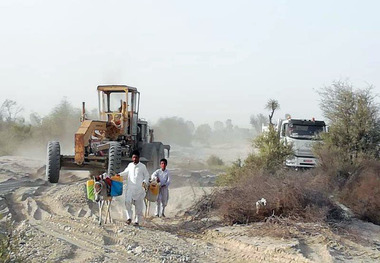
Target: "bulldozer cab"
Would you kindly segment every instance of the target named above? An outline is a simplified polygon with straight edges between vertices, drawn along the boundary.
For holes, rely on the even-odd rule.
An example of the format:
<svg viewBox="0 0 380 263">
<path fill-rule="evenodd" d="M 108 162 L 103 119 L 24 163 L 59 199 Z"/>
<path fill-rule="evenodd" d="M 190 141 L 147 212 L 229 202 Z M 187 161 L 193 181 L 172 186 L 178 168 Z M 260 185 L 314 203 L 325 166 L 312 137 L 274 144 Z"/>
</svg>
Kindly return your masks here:
<svg viewBox="0 0 380 263">
<path fill-rule="evenodd" d="M 114 123 L 116 127 L 120 130 L 120 135 L 130 136 L 133 137 L 137 136 L 137 127 L 139 107 L 140 95 L 136 88 L 123 85 L 103 85 L 97 87 L 98 92 L 99 108 L 99 115 L 101 120 Z"/>
</svg>

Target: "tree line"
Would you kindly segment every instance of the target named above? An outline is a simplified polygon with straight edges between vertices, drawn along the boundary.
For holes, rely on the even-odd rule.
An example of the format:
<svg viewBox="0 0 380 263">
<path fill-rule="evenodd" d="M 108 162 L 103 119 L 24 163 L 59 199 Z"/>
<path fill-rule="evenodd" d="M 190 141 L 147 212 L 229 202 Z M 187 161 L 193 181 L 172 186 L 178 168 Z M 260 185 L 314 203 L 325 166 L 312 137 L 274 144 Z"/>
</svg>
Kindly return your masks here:
<svg viewBox="0 0 380 263">
<path fill-rule="evenodd" d="M 157 123 L 153 126 L 156 138 L 166 143 L 184 146 L 190 146 L 195 143 L 206 145 L 219 144 L 223 143 L 246 142 L 253 136 L 252 130 L 244 128 L 240 128 L 233 124 L 232 120 L 228 118 L 225 122 L 219 121 L 215 121 L 213 127 L 208 124 L 201 124 L 196 127 L 193 122 L 179 117 L 171 117 L 169 118 L 160 118 Z"/>
<path fill-rule="evenodd" d="M 6 99 L 1 105 L 0 110 L 0 156 L 23 154 L 24 149 L 33 149 L 37 152 L 44 152 L 47 142 L 54 140 L 60 141 L 62 150 L 71 153 L 74 146 L 74 135 L 80 125 L 80 120 L 81 110 L 75 107 L 64 97 L 59 104 L 54 107 L 47 116 L 41 116 L 37 113 L 30 114 L 28 122 L 21 114 L 23 110 L 15 101 Z M 206 145 L 227 142 L 246 141 L 253 136 L 250 129 L 244 129 L 234 125 L 231 119 L 224 121 L 215 121 L 213 127 L 208 124 L 202 124 L 196 127 L 192 121 L 186 121 L 182 118 L 178 117 L 168 117 L 166 118 L 160 118 L 155 124 L 151 125 L 154 130 L 156 140 L 166 143 L 184 146 L 190 146 L 195 143 Z M 89 119 L 97 119 L 97 108 L 89 111 Z"/>
<path fill-rule="evenodd" d="M 349 83 L 341 82 L 333 82 L 330 86 L 326 87 L 319 92 L 321 109 L 329 126 L 329 132 L 323 135 L 324 143 L 319 148 L 318 154 L 323 161 L 323 152 L 334 152 L 340 156 L 342 165 L 353 164 L 362 159 L 379 157 L 380 134 L 379 109 L 372 87 L 361 89 L 355 89 Z M 49 114 L 43 117 L 36 113 L 31 113 L 29 123 L 21 116 L 22 108 L 14 101 L 5 99 L 0 108 L 0 155 L 11 155 L 21 151 L 23 147 L 29 146 L 43 149 L 49 140 L 58 140 L 67 145 L 73 145 L 73 137 L 80 124 L 80 109 L 72 106 L 66 97 L 61 102 L 53 108 Z M 153 126 L 156 139 L 166 143 L 186 146 L 190 146 L 194 143 L 206 145 L 247 140 L 261 134 L 263 125 L 267 126 L 272 120 L 274 111 L 278 109 L 280 105 L 276 100 L 269 100 L 265 107 L 269 112 L 268 117 L 263 114 L 251 115 L 250 122 L 253 129 L 244 129 L 234 125 L 231 119 L 220 121 L 215 121 L 212 128 L 208 123 L 195 126 L 192 121 L 177 117 L 160 118 Z M 265 138 L 259 136 L 253 142 L 256 148 L 265 148 Z M 95 115 L 97 110 L 93 109 L 90 114 Z M 274 133 L 271 140 L 276 140 Z M 281 163 L 280 159 L 274 163 Z M 96 120 L 96 115 L 91 117 Z"/>
</svg>

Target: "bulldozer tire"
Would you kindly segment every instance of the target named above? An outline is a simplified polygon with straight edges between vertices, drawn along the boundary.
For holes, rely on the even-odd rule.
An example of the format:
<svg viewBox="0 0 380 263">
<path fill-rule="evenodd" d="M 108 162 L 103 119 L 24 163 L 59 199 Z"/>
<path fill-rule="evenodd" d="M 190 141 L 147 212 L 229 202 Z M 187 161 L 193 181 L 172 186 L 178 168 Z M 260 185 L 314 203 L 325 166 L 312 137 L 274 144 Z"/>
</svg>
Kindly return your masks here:
<svg viewBox="0 0 380 263">
<path fill-rule="evenodd" d="M 47 180 L 51 183 L 58 183 L 59 179 L 60 169 L 60 146 L 59 142 L 55 141 L 49 141 L 47 147 L 47 157 L 46 170 L 46 174 Z"/>
<path fill-rule="evenodd" d="M 120 143 L 114 142 L 110 144 L 108 159 L 108 168 L 107 172 L 109 176 L 112 176 L 119 173 L 121 168 L 121 147 Z"/>
</svg>

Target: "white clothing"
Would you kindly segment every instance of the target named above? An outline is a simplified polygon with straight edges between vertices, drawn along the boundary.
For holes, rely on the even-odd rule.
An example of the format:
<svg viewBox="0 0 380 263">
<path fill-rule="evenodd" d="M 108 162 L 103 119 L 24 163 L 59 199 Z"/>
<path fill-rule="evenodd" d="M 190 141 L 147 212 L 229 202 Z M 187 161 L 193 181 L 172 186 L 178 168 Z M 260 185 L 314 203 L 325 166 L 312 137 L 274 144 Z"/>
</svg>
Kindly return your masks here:
<svg viewBox="0 0 380 263">
<path fill-rule="evenodd" d="M 163 172 L 161 168 L 159 169 L 158 169 L 152 174 L 151 179 L 153 180 L 157 177 L 160 183 L 161 187 L 166 185 L 167 188 L 170 184 L 170 177 L 169 172 L 166 168 Z"/>
<path fill-rule="evenodd" d="M 160 191 L 159 196 L 156 203 L 156 211 L 155 215 L 164 215 L 165 213 L 165 208 L 167 205 L 169 197 L 169 193 L 167 185 L 166 187 L 160 188 Z M 161 207 L 162 205 L 162 209 L 161 211 Z"/>
<path fill-rule="evenodd" d="M 170 177 L 169 172 L 166 168 L 164 171 L 162 169 L 158 169 L 152 174 L 151 179 L 155 179 L 156 178 L 159 180 L 160 184 L 160 189 L 159 194 L 156 205 L 156 215 L 163 215 L 168 202 L 169 197 L 169 193 L 168 188 L 170 184 Z M 161 204 L 162 206 L 162 211 L 160 211 L 161 209 Z"/>
<path fill-rule="evenodd" d="M 135 214 L 136 212 L 135 221 L 133 222 L 137 223 L 141 222 L 142 216 L 143 218 L 144 201 L 143 199 L 140 199 L 136 200 L 132 200 L 132 202 L 125 202 L 126 210 L 126 215 L 127 219 L 132 219 L 133 214 L 132 211 L 132 203 L 135 207 Z"/>
<path fill-rule="evenodd" d="M 142 185 L 143 181 L 148 185 L 149 178 L 149 174 L 146 167 L 143 163 L 139 162 L 137 165 L 132 162 L 131 161 L 124 171 L 120 173 L 120 176 L 124 176 L 124 185 L 126 185 L 126 189 L 125 199 L 127 219 L 132 219 L 132 211 L 131 209 L 132 203 L 135 205 L 136 215 L 135 223 L 136 221 L 138 223 L 142 216 L 143 206 L 143 200 L 145 196 L 145 190 Z"/>
</svg>

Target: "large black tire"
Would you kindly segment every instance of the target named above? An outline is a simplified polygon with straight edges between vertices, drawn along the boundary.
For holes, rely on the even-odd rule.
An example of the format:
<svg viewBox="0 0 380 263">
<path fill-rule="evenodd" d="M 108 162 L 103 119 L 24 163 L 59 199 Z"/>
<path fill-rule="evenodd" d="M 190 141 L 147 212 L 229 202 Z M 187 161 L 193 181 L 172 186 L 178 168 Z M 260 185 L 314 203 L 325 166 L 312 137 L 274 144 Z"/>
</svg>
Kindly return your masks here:
<svg viewBox="0 0 380 263">
<path fill-rule="evenodd" d="M 59 179 L 60 169 L 60 146 L 59 142 L 55 141 L 49 141 L 47 147 L 47 157 L 46 170 L 46 174 L 47 180 L 51 183 L 58 183 Z"/>
<path fill-rule="evenodd" d="M 154 143 L 146 143 L 148 144 L 144 144 L 142 150 L 142 154 L 140 154 L 148 160 L 148 161 L 146 165 L 147 169 L 150 174 L 152 173 L 159 168 L 159 164 L 158 153 L 156 146 Z"/>
<path fill-rule="evenodd" d="M 108 159 L 108 168 L 107 172 L 109 176 L 112 176 L 119 173 L 121 168 L 121 163 L 122 159 L 121 152 L 121 147 L 120 143 L 116 142 L 111 142 L 110 145 Z"/>
</svg>

